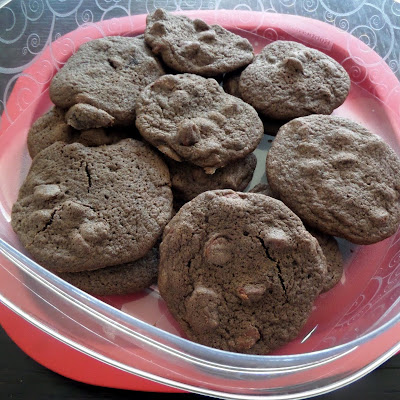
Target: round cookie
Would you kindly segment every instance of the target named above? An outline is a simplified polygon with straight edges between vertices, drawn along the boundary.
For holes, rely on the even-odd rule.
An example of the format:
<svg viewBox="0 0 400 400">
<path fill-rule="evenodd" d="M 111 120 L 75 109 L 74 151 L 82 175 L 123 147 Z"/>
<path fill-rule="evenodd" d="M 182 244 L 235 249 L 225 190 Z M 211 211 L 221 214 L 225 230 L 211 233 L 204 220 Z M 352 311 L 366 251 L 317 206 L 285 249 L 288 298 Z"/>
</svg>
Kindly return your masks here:
<svg viewBox="0 0 400 400">
<path fill-rule="evenodd" d="M 257 157 L 252 153 L 244 158 L 231 163 L 224 167 L 219 169 L 212 175 L 206 174 L 202 168 L 186 163 L 179 163 L 172 160 L 167 162 L 171 176 L 171 181 L 174 197 L 185 201 L 189 201 L 201 193 L 209 190 L 222 189 L 231 189 L 237 191 L 243 191 L 247 186 L 251 180 L 257 163 Z"/>
<path fill-rule="evenodd" d="M 154 13 L 147 16 L 147 23 L 145 33 L 145 41 L 151 48 L 154 54 L 160 54 L 165 64 L 177 71 L 197 74 L 205 76 L 216 76 L 247 65 L 253 60 L 254 55 L 252 46 L 248 40 L 230 32 L 218 25 L 208 25 L 200 19 L 192 20 L 184 15 L 172 15 L 161 9 L 157 9 Z"/>
<path fill-rule="evenodd" d="M 305 229 L 300 219 L 281 202 L 260 194 L 235 192 L 230 189 L 204 192 L 182 207 L 165 228 L 160 249 L 159 290 L 169 309 L 190 339 L 205 345 L 225 350 L 255 354 L 265 354 L 295 338 L 309 316 L 314 299 L 320 293 L 326 271 L 325 259 L 317 242 Z"/>
<path fill-rule="evenodd" d="M 279 200 L 279 198 L 272 190 L 268 183 L 259 183 L 250 190 L 251 193 L 257 193 L 274 198 L 278 200 Z"/>
<path fill-rule="evenodd" d="M 223 87 L 225 92 L 239 98 L 243 98 L 242 97 L 239 91 L 239 85 L 240 75 L 242 71 L 238 70 L 231 73 L 227 74 L 223 77 Z M 277 120 L 267 117 L 259 113 L 259 116 L 263 124 L 264 130 L 264 134 L 275 136 L 282 125 L 288 121 Z"/>
<path fill-rule="evenodd" d="M 61 109 L 57 107 L 52 107 L 48 112 L 41 116 L 36 120 L 28 131 L 27 142 L 28 150 L 32 159 L 42 150 L 57 141 L 61 141 L 69 143 L 75 135 L 75 130 L 65 122 L 65 112 Z"/>
<path fill-rule="evenodd" d="M 221 168 L 231 162 L 244 157 L 255 149 L 261 140 L 263 133 L 262 123 L 254 109 L 243 101 L 235 97 L 225 93 L 215 79 L 208 79 L 192 74 L 179 74 L 177 75 L 165 75 L 146 87 L 137 100 L 136 114 L 137 112 L 136 126 L 144 138 L 169 157 L 177 161 L 187 161 L 204 168 L 207 173 L 214 173 L 217 168 Z"/>
<path fill-rule="evenodd" d="M 78 129 L 86 129 L 102 127 L 113 125 L 120 126 L 133 125 L 135 120 L 135 106 L 137 97 L 143 88 L 164 74 L 162 66 L 146 45 L 143 38 L 111 36 L 90 41 L 80 46 L 79 50 L 71 56 L 63 67 L 54 77 L 50 85 L 50 99 L 58 106 L 65 109 L 70 109 L 67 114 L 68 122 Z"/>
<path fill-rule="evenodd" d="M 323 233 L 315 229 L 305 226 L 305 227 L 309 233 L 316 238 L 326 259 L 327 267 L 327 272 L 322 290 L 322 292 L 326 292 L 333 288 L 341 279 L 343 272 L 343 259 L 339 249 L 338 243 L 334 237 Z M 253 193 L 258 193 L 275 198 L 279 201 L 279 197 L 273 192 L 268 184 L 260 183 L 249 191 Z"/>
<path fill-rule="evenodd" d="M 37 262 L 54 272 L 74 272 L 96 269 L 134 261 L 144 256 L 155 244 L 172 215 L 172 195 L 168 168 L 159 156 L 147 144 L 131 139 L 126 139 L 115 144 L 98 147 L 87 147 L 78 143 L 68 144 L 57 142 L 43 150 L 34 158 L 28 175 L 20 190 L 17 201 L 12 208 L 12 226 L 23 244 Z"/>
<path fill-rule="evenodd" d="M 27 143 L 29 153 L 32 159 L 43 149 L 58 141 L 69 143 L 77 142 L 89 146 L 97 146 L 115 143 L 125 138 L 131 137 L 140 136 L 135 128 L 126 128 L 92 129 L 79 131 L 74 129 L 65 122 L 65 112 L 57 107 L 53 107 L 52 109 L 37 119 L 28 132 Z"/>
<path fill-rule="evenodd" d="M 138 292 L 148 287 L 157 282 L 159 258 L 157 248 L 153 248 L 144 257 L 130 263 L 113 266 L 90 271 L 86 271 L 70 273 L 63 273 L 59 274 L 60 277 L 78 288 L 91 294 L 100 296 L 111 295 L 121 295 Z"/>
<path fill-rule="evenodd" d="M 324 283 L 322 288 L 322 292 L 326 292 L 333 288 L 340 280 L 342 278 L 344 266 L 343 262 L 343 258 L 339 248 L 338 243 L 334 237 L 330 235 L 321 232 L 311 227 L 305 226 L 307 230 L 312 236 L 316 238 L 319 244 L 326 259 L 327 265 L 327 272 Z"/>
<path fill-rule="evenodd" d="M 400 161 L 392 149 L 379 137 L 353 121 L 335 116 L 315 115 L 296 119 L 283 126 L 279 131 L 267 155 L 266 168 L 267 178 L 273 192 L 307 224 L 323 232 L 346 239 L 356 244 L 371 244 L 384 239 L 395 233 L 400 222 Z"/>
<path fill-rule="evenodd" d="M 317 50 L 309 48 L 299 43 L 288 41 L 276 41 L 265 47 L 260 54 L 256 56 L 253 62 L 241 74 L 239 84 L 239 90 L 243 99 L 254 107 L 261 113 L 271 118 L 287 120 L 298 117 L 313 114 L 330 114 L 346 100 L 350 87 L 350 79 L 344 68 L 332 58 Z"/>
<path fill-rule="evenodd" d="M 243 70 L 241 68 L 240 70 L 236 70 L 232 72 L 225 74 L 223 77 L 222 85 L 225 92 L 236 97 L 241 98 L 241 95 L 239 91 L 239 86 L 240 76 Z"/>
</svg>

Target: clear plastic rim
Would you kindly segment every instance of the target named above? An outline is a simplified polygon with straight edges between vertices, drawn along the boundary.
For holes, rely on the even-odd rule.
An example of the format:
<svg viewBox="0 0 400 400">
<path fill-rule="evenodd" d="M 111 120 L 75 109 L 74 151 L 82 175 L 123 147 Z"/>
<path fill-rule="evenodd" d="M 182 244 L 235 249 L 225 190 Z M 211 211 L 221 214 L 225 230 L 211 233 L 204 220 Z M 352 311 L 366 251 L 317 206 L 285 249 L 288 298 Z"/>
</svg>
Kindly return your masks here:
<svg viewBox="0 0 400 400">
<path fill-rule="evenodd" d="M 279 372 L 288 371 L 298 367 L 293 367 L 293 363 L 300 364 L 305 368 L 326 362 L 354 351 L 359 346 L 387 331 L 400 322 L 400 315 L 397 315 L 379 327 L 347 343 L 322 350 L 294 355 L 251 355 L 236 353 L 210 348 L 177 336 L 140 320 L 109 305 L 78 289 L 45 269 L 15 249 L 1 238 L 0 240 L 0 252 L 15 265 L 38 282 L 76 306 L 88 312 L 103 322 L 114 324 L 116 328 L 121 329 L 138 339 L 145 342 L 151 346 L 159 347 L 176 356 L 195 363 L 197 359 L 213 367 L 244 373 L 267 372 L 272 373 L 279 368 Z M 143 329 L 158 338 L 166 339 L 174 345 L 178 345 L 180 350 L 175 349 L 134 331 L 130 327 Z M 97 308 L 95 309 L 81 300 L 87 300 Z M 234 359 L 236 366 L 229 363 L 230 359 Z M 127 324 L 128 326 L 118 323 L 117 319 Z M 253 364 L 262 365 L 263 367 L 254 367 Z M 395 347 L 400 346 L 400 339 Z M 2 296 L 2 301 L 7 301 Z M 110 318 L 108 315 L 117 318 Z M 35 322 L 41 325 L 40 321 Z M 45 331 L 44 327 L 39 328 Z M 11 309 L 10 305 L 6 305 Z"/>
<path fill-rule="evenodd" d="M 66 345 L 78 351 L 99 361 L 128 373 L 162 384 L 175 388 L 188 391 L 193 393 L 217 397 L 223 399 L 252 400 L 256 398 L 262 400 L 293 400 L 304 399 L 327 393 L 339 389 L 352 383 L 363 377 L 378 367 L 400 350 L 400 343 L 390 349 L 373 362 L 346 378 L 329 385 L 315 389 L 294 394 L 273 396 L 232 394 L 201 388 L 183 383 L 179 383 L 138 369 L 133 368 L 104 356 L 74 342 L 61 335 L 35 319 L 13 304 L 7 301 L 4 297 L 0 295 L 0 302 L 23 319 L 42 331 Z"/>
</svg>

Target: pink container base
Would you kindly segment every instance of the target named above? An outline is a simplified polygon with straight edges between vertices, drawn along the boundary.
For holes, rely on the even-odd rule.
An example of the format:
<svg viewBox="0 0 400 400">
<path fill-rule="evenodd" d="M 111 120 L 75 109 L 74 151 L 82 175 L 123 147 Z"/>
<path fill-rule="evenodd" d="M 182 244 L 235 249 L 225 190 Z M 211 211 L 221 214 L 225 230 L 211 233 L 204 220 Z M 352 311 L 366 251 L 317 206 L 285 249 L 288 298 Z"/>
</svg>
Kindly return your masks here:
<svg viewBox="0 0 400 400">
<path fill-rule="evenodd" d="M 217 23 L 249 39 L 257 52 L 267 44 L 275 40 L 295 40 L 323 51 L 341 63 L 349 73 L 352 83 L 350 94 L 343 105 L 334 114 L 348 117 L 359 122 L 384 138 L 396 152 L 400 153 L 400 131 L 399 120 L 400 88 L 398 80 L 382 59 L 362 42 L 343 31 L 319 21 L 296 16 L 250 12 L 220 11 L 196 11 L 185 14 L 203 19 L 209 23 Z M 336 287 L 318 298 L 311 316 L 298 338 L 274 353 L 274 355 L 298 354 L 320 350 L 344 343 L 355 338 L 355 330 L 361 334 L 373 329 L 371 322 L 389 314 L 382 313 L 382 309 L 392 296 L 398 296 L 400 269 L 400 231 L 393 237 L 371 246 L 351 246 L 342 242 L 342 248 L 345 253 L 345 271 L 341 281 Z M 138 15 L 84 26 L 52 43 L 26 70 L 16 83 L 7 103 L 0 128 L 0 139 L 12 150 L 5 154 L 0 178 L 16 174 L 18 182 L 4 189 L 0 199 L 4 212 L 9 214 L 30 163 L 26 148 L 26 135 L 29 128 L 36 119 L 51 107 L 48 88 L 52 77 L 74 51 L 84 42 L 107 35 L 136 35 L 143 32 L 145 25 L 145 15 Z M 67 377 L 83 382 L 96 385 L 135 390 L 173 392 L 178 390 L 138 377 L 105 364 L 66 345 L 39 330 L 1 305 L 0 310 L 0 322 L 9 335 L 21 349 L 44 366 Z M 183 336 L 154 287 L 136 295 L 102 297 L 101 300 L 133 316 L 169 332 Z M 15 238 L 9 228 L 7 233 Z"/>
</svg>

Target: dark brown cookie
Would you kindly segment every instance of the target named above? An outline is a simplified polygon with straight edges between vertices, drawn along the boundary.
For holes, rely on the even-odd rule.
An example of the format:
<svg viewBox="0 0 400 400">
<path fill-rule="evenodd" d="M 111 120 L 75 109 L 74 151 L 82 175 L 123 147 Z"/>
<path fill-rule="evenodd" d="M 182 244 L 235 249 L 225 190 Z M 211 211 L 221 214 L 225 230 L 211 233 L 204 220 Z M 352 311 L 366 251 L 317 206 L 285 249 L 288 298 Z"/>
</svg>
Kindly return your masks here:
<svg viewBox="0 0 400 400">
<path fill-rule="evenodd" d="M 247 65 L 252 61 L 254 56 L 253 48 L 248 40 L 230 32 L 218 25 L 208 25 L 200 19 L 192 20 L 184 15 L 172 15 L 161 9 L 157 9 L 154 13 L 147 16 L 147 24 L 145 32 L 145 40 L 155 54 L 160 54 L 165 64 L 179 72 L 193 73 L 205 76 L 216 76 Z"/>
<path fill-rule="evenodd" d="M 68 143 L 72 142 L 72 139 L 75 135 L 75 130 L 65 122 L 65 112 L 61 109 L 57 107 L 53 107 L 46 113 L 37 119 L 33 124 L 28 132 L 27 141 L 28 150 L 31 157 L 34 158 L 39 152 L 57 141 L 62 141 Z"/>
<path fill-rule="evenodd" d="M 239 85 L 240 75 L 243 70 L 238 70 L 231 73 L 225 75 L 223 79 L 223 88 L 227 93 L 239 98 L 243 98 L 242 97 L 239 91 Z M 268 135 L 275 136 L 282 125 L 288 121 L 284 121 L 266 117 L 266 116 L 260 113 L 259 112 L 259 116 L 263 124 L 264 129 L 264 133 Z"/>
<path fill-rule="evenodd" d="M 115 36 L 92 40 L 80 46 L 79 50 L 72 56 L 68 60 L 61 70 L 54 77 L 50 86 L 50 98 L 58 106 L 65 109 L 70 109 L 67 115 L 68 122 L 78 129 L 85 129 L 103 127 L 112 125 L 121 126 L 133 125 L 135 120 L 135 102 L 141 90 L 164 73 L 162 66 L 145 44 L 143 38 L 121 37 Z"/>
<path fill-rule="evenodd" d="M 317 50 L 309 48 L 299 43 L 287 41 L 277 41 L 266 46 L 254 60 L 240 75 L 239 90 L 243 99 L 254 107 L 261 113 L 271 118 L 287 120 L 294 118 L 311 114 L 329 114 L 344 102 L 350 89 L 350 79 L 344 68 L 332 58 Z"/>
<path fill-rule="evenodd" d="M 222 189 L 231 189 L 237 191 L 243 191 L 248 185 L 252 178 L 257 162 L 256 156 L 252 153 L 244 158 L 231 163 L 224 167 L 219 169 L 212 175 L 206 174 L 202 168 L 186 163 L 179 163 L 172 160 L 167 162 L 170 171 L 172 188 L 175 198 L 185 201 L 189 201 L 201 193 L 209 190 Z"/>
<path fill-rule="evenodd" d="M 12 209 L 12 226 L 22 243 L 36 260 L 45 267 L 56 272 L 73 272 L 96 269 L 131 262 L 143 257 L 155 244 L 172 215 L 172 196 L 168 168 L 158 155 L 146 144 L 132 139 L 126 139 L 115 144 L 98 147 L 87 147 L 79 143 L 68 144 L 57 142 L 43 150 L 34 158 L 28 175 L 20 190 L 18 198 Z"/>
<path fill-rule="evenodd" d="M 306 226 L 305 227 L 309 233 L 316 238 L 326 259 L 327 265 L 327 272 L 322 290 L 322 292 L 330 291 L 341 279 L 343 272 L 343 259 L 336 240 L 333 236 L 325 234 L 313 228 Z M 279 198 L 272 190 L 268 184 L 264 183 L 260 183 L 250 190 L 250 192 L 263 194 L 279 200 Z"/>
<path fill-rule="evenodd" d="M 91 294 L 100 296 L 109 295 L 121 295 L 138 292 L 157 282 L 159 258 L 157 248 L 154 248 L 140 259 L 130 263 L 103 268 L 91 271 L 86 271 L 70 273 L 63 273 L 59 274 L 60 277 L 78 288 Z"/>
<path fill-rule="evenodd" d="M 307 319 L 316 296 L 320 293 L 326 271 L 325 259 L 317 242 L 305 229 L 300 219 L 281 202 L 260 194 L 235 192 L 230 190 L 207 191 L 183 206 L 166 227 L 160 247 L 159 289 L 170 310 L 190 339 L 205 345 L 225 350 L 256 354 L 265 354 L 295 338 Z"/>
<path fill-rule="evenodd" d="M 324 283 L 322 288 L 322 292 L 326 292 L 333 288 L 340 280 L 343 274 L 343 266 L 344 268 L 343 259 L 338 244 L 336 240 L 333 236 L 323 233 L 311 227 L 305 226 L 307 230 L 312 236 L 316 238 L 319 244 L 326 259 L 327 265 L 327 272 Z"/>
<path fill-rule="evenodd" d="M 259 183 L 250 190 L 251 193 L 257 193 L 265 195 L 279 200 L 279 198 L 272 190 L 268 183 Z"/>
<path fill-rule="evenodd" d="M 29 154 L 33 158 L 42 150 L 57 141 L 61 141 L 67 143 L 81 143 L 87 146 L 97 146 L 115 143 L 125 138 L 132 137 L 138 138 L 140 135 L 134 127 L 126 128 L 117 128 L 115 127 L 107 129 L 99 128 L 79 131 L 74 129 L 65 122 L 65 112 L 57 107 L 53 107 L 49 112 L 38 118 L 29 130 L 27 140 Z"/>
<path fill-rule="evenodd" d="M 297 214 L 307 224 L 331 235 L 341 237 L 358 244 L 371 244 L 384 239 L 395 233 L 400 222 L 400 161 L 392 149 L 379 137 L 353 121 L 335 116 L 314 115 L 296 119 L 283 126 L 278 133 L 267 155 L 266 170 L 269 184 L 283 202 Z"/>
<path fill-rule="evenodd" d="M 255 149 L 261 140 L 263 133 L 262 123 L 254 109 L 243 101 L 235 97 L 225 93 L 215 79 L 208 79 L 192 74 L 180 74 L 178 75 L 165 75 L 145 88 L 138 99 L 136 110 L 137 116 L 136 125 L 143 137 L 165 154 L 177 161 L 187 161 L 204 168 L 207 173 L 214 173 L 217 168 L 221 168 L 231 162 L 244 157 Z"/>
</svg>

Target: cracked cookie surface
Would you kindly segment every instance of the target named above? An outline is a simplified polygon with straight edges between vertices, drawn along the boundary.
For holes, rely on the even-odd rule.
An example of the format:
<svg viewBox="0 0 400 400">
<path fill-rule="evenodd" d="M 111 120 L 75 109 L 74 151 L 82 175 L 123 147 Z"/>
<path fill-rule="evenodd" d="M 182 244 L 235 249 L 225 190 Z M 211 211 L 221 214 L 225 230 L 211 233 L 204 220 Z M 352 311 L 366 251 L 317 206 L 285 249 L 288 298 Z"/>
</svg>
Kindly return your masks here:
<svg viewBox="0 0 400 400">
<path fill-rule="evenodd" d="M 215 79 L 208 79 L 192 74 L 179 74 L 177 75 L 165 75 L 147 87 L 138 98 L 136 110 L 137 114 L 136 125 L 143 137 L 165 154 L 176 161 L 187 161 L 204 168 L 207 173 L 213 173 L 218 168 L 223 167 L 229 163 L 244 157 L 255 149 L 263 136 L 263 125 L 254 108 L 240 99 L 225 93 Z"/>
<path fill-rule="evenodd" d="M 185 72 L 208 76 L 216 76 L 247 65 L 253 60 L 254 55 L 252 46 L 248 40 L 230 32 L 218 25 L 209 25 L 199 19 L 191 19 L 182 15 L 172 15 L 161 9 L 157 9 L 154 13 L 147 16 L 147 24 L 145 34 L 145 40 L 155 54 L 160 54 L 165 64 L 179 72 Z"/>
<path fill-rule="evenodd" d="M 128 37 L 112 36 L 99 39 L 92 40 L 80 46 L 77 52 L 68 59 L 66 63 L 50 82 L 50 97 L 54 104 L 64 109 L 70 109 L 67 113 L 68 122 L 78 129 L 86 129 L 112 126 L 122 126 L 133 125 L 135 120 L 135 102 L 142 89 L 162 75 L 164 71 L 160 63 L 146 45 L 142 37 Z"/>
<path fill-rule="evenodd" d="M 259 112 L 271 118 L 286 120 L 311 114 L 329 114 L 344 102 L 350 89 L 350 79 L 345 69 L 336 61 L 322 52 L 305 46 L 297 42 L 285 41 L 276 41 L 266 46 L 248 67 L 241 73 L 239 83 L 239 92 L 244 100 L 255 107 Z"/>
<path fill-rule="evenodd" d="M 257 354 L 265 354 L 295 338 L 307 319 L 316 296 L 320 293 L 326 271 L 325 259 L 317 242 L 305 229 L 300 219 L 281 202 L 260 194 L 235 192 L 230 189 L 204 192 L 182 207 L 165 228 L 160 248 L 159 289 L 170 310 L 190 339 L 205 345 L 229 351 Z"/>
<path fill-rule="evenodd" d="M 344 238 L 356 244 L 370 244 L 383 240 L 396 232 L 400 222 L 400 160 L 394 151 L 378 136 L 357 123 L 337 116 L 314 115 L 296 119 L 284 125 L 279 131 L 267 155 L 266 166 L 267 178 L 273 192 L 308 225 L 328 234 Z"/>
<path fill-rule="evenodd" d="M 340 280 L 343 274 L 343 259 L 336 239 L 332 236 L 321 232 L 316 229 L 305 226 L 308 232 L 312 234 L 317 240 L 326 259 L 327 267 L 327 272 L 322 290 L 322 292 L 326 292 L 333 288 Z M 260 183 L 249 191 L 253 193 L 258 193 L 275 198 L 279 201 L 279 197 L 272 190 L 267 183 Z"/>
<path fill-rule="evenodd" d="M 18 198 L 12 209 L 12 226 L 23 244 L 37 262 L 48 269 L 58 272 L 72 272 L 96 269 L 114 265 L 127 263 L 143 257 L 155 244 L 172 215 L 172 196 L 168 168 L 158 155 L 146 144 L 132 139 L 126 139 L 118 143 L 107 146 L 89 147 L 77 143 L 69 144 L 58 142 L 40 152 L 34 159 L 27 177 L 20 190 Z"/>
</svg>

